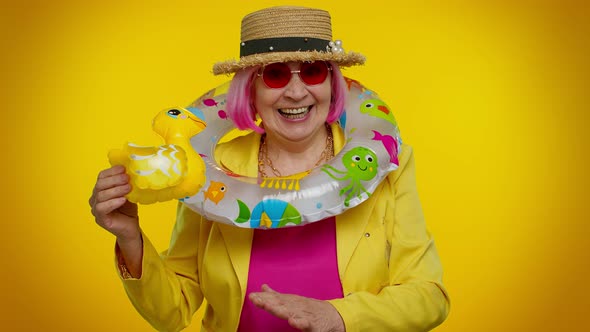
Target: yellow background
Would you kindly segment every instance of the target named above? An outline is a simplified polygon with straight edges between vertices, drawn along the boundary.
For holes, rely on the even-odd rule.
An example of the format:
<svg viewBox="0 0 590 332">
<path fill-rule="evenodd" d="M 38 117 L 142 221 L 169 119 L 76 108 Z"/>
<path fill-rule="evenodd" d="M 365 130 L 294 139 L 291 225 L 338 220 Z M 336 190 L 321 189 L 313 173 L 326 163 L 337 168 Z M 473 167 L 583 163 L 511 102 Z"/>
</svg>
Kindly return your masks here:
<svg viewBox="0 0 590 332">
<path fill-rule="evenodd" d="M 589 55 L 588 42 L 590 14 L 584 1 L 527 2 L 523 1 L 359 1 L 348 6 L 341 1 L 291 1 L 331 11 L 335 38 L 344 40 L 344 48 L 366 54 L 367 66 L 344 71 L 375 91 L 395 110 L 405 142 L 415 148 L 419 190 L 429 226 L 435 237 L 445 269 L 445 282 L 453 299 L 449 319 L 435 331 L 577 331 L 589 330 L 590 296 L 587 278 L 590 268 L 588 194 Z M 237 56 L 240 17 L 258 8 L 282 3 L 274 1 L 66 1 L 3 1 L 0 10 L 0 91 L 2 138 L 1 234 L 0 331 L 148 331 L 152 330 L 133 309 L 119 283 L 112 262 L 113 238 L 94 223 L 87 202 L 98 170 L 107 167 L 106 152 L 130 140 L 140 144 L 158 144 L 149 123 L 156 112 L 168 106 L 185 105 L 210 88 L 229 78 L 211 76 L 212 63 Z M 141 223 L 159 250 L 165 250 L 173 223 L 174 203 L 140 207 Z M 199 330 L 198 319 L 188 330 Z"/>
</svg>

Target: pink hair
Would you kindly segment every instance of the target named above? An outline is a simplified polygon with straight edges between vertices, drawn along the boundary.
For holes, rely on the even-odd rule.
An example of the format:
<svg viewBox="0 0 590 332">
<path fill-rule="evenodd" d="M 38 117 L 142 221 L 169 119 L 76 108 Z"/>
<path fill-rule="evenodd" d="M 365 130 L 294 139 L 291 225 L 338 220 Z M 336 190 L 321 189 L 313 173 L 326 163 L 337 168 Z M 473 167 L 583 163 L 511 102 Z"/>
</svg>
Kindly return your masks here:
<svg viewBox="0 0 590 332">
<path fill-rule="evenodd" d="M 230 118 L 239 130 L 251 129 L 258 133 L 263 134 L 264 129 L 255 124 L 256 117 L 256 113 L 253 106 L 252 99 L 253 82 L 260 66 L 256 66 L 237 71 L 231 82 L 227 95 L 227 106 L 226 110 Z M 348 90 L 342 74 L 337 64 L 330 62 L 332 69 L 332 79 L 331 83 L 332 95 L 332 99 L 328 116 L 326 122 L 332 123 L 338 120 L 343 113 Z"/>
</svg>

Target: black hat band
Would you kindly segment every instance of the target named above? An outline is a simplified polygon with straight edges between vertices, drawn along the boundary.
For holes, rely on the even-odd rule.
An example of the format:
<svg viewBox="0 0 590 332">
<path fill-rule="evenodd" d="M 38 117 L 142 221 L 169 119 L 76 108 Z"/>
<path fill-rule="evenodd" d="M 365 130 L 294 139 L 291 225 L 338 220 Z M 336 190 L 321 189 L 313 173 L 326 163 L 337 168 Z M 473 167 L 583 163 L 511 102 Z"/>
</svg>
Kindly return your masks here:
<svg viewBox="0 0 590 332">
<path fill-rule="evenodd" d="M 316 38 L 300 37 L 282 37 L 278 38 L 271 38 L 251 40 L 241 43 L 240 52 L 240 57 L 256 54 L 278 52 L 310 51 L 315 51 L 326 52 L 330 41 Z"/>
</svg>

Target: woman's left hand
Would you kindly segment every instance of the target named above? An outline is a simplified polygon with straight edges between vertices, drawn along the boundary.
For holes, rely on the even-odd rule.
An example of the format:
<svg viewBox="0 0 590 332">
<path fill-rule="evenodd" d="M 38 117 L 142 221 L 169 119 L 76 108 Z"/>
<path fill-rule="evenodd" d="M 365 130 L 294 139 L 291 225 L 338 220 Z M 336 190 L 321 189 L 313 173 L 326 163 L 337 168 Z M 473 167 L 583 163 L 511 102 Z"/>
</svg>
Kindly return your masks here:
<svg viewBox="0 0 590 332">
<path fill-rule="evenodd" d="M 266 284 L 261 287 L 262 292 L 254 292 L 249 295 L 250 300 L 258 307 L 265 310 L 273 315 L 282 319 L 288 320 L 289 325 L 302 331 L 317 332 L 345 332 L 345 327 L 343 321 L 336 309 L 328 302 L 290 294 L 284 294 L 274 291 Z"/>
</svg>

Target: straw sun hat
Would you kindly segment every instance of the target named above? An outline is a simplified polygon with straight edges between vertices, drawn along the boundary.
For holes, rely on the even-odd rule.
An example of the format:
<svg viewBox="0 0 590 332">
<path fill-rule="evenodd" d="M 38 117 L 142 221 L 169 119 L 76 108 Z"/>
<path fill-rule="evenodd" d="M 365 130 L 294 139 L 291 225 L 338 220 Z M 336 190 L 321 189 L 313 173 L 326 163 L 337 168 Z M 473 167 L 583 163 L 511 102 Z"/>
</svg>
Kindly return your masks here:
<svg viewBox="0 0 590 332">
<path fill-rule="evenodd" d="M 215 75 L 224 74 L 229 74 L 248 67 L 278 62 L 299 61 L 332 61 L 343 67 L 364 64 L 365 58 L 362 54 L 353 52 L 345 52 L 340 41 L 332 41 L 331 17 L 327 11 L 302 7 L 282 6 L 263 9 L 247 15 L 242 19 L 241 30 L 240 57 L 239 61 L 231 60 L 215 63 L 212 70 Z"/>
</svg>

